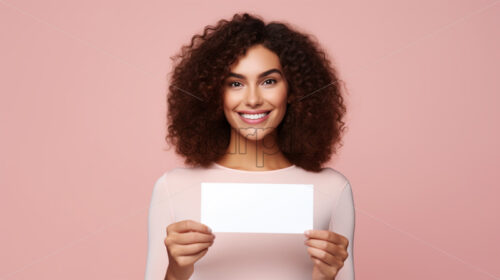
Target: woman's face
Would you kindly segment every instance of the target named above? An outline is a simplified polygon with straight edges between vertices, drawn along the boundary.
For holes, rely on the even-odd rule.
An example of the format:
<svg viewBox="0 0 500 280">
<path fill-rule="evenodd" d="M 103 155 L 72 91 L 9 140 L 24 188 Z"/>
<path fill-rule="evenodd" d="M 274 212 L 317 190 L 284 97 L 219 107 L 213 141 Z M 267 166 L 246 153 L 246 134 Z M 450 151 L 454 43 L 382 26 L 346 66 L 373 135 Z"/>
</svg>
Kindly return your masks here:
<svg viewBox="0 0 500 280">
<path fill-rule="evenodd" d="M 223 90 L 224 108 L 225 115 L 232 128 L 236 130 L 244 137 L 254 141 L 263 139 L 267 135 L 271 134 L 282 120 L 286 112 L 288 84 L 284 76 L 278 56 L 268 49 L 261 45 L 255 45 L 247 50 L 246 54 L 242 57 L 230 68 L 231 72 L 224 82 Z"/>
</svg>

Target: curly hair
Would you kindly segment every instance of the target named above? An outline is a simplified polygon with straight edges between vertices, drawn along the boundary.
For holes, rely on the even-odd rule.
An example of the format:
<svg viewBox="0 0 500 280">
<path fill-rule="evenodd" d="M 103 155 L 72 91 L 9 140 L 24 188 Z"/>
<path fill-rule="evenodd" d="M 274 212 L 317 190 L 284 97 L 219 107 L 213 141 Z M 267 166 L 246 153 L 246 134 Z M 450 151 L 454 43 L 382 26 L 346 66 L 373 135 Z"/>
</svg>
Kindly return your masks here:
<svg viewBox="0 0 500 280">
<path fill-rule="evenodd" d="M 173 61 L 173 69 L 167 95 L 167 129 L 166 142 L 176 146 L 176 153 L 184 157 L 186 165 L 206 167 L 223 156 L 227 150 L 230 140 L 231 128 L 223 113 L 223 82 L 230 72 L 230 65 L 242 57 L 251 46 L 261 44 L 278 56 L 286 79 L 289 85 L 288 92 L 289 103 L 284 118 L 277 128 L 277 144 L 279 149 L 290 162 L 309 171 L 319 172 L 321 168 L 342 145 L 341 136 L 345 129 L 344 117 L 346 110 L 340 87 L 341 81 L 327 54 L 320 46 L 315 37 L 295 30 L 287 23 L 273 21 L 267 24 L 258 16 L 247 13 L 242 14 L 236 13 L 230 21 L 225 19 L 219 20 L 215 26 L 207 25 L 202 34 L 197 34 L 192 37 L 190 44 L 182 47 L 180 53 L 170 57 Z"/>
</svg>

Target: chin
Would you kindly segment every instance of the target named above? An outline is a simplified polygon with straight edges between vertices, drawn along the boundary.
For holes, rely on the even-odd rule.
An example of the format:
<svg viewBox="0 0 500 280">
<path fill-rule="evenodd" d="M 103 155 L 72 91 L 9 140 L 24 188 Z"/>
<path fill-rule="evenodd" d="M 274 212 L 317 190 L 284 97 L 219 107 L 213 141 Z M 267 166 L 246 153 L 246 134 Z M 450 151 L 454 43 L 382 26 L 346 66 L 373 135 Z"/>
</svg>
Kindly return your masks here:
<svg viewBox="0 0 500 280">
<path fill-rule="evenodd" d="M 269 129 L 250 127 L 246 128 L 243 128 L 239 130 L 240 137 L 242 137 L 248 140 L 255 141 L 260 141 L 262 140 L 270 134 L 272 133 L 274 129 L 269 128 Z"/>
</svg>

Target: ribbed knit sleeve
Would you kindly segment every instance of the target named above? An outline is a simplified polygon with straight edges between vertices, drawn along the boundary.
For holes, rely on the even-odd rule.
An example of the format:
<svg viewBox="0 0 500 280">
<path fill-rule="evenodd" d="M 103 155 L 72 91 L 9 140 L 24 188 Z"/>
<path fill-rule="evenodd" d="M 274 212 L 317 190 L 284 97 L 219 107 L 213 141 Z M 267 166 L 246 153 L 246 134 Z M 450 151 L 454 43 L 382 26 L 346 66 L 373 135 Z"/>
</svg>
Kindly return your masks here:
<svg viewBox="0 0 500 280">
<path fill-rule="evenodd" d="M 171 210 L 170 198 L 165 174 L 156 181 L 154 186 L 150 202 L 148 217 L 148 245 L 146 267 L 145 276 L 145 280 L 163 280 L 165 276 L 168 265 L 168 256 L 164 242 L 167 234 L 166 229 L 168 225 L 174 222 L 173 214 Z"/>
<path fill-rule="evenodd" d="M 344 261 L 344 265 L 338 272 L 335 279 L 338 280 L 355 280 L 354 269 L 354 261 L 353 250 L 354 242 L 355 220 L 355 211 L 351 187 L 349 182 L 346 182 L 334 211 L 333 212 L 331 218 L 329 230 L 344 236 L 349 240 L 347 251 L 348 251 L 348 258 Z"/>
</svg>

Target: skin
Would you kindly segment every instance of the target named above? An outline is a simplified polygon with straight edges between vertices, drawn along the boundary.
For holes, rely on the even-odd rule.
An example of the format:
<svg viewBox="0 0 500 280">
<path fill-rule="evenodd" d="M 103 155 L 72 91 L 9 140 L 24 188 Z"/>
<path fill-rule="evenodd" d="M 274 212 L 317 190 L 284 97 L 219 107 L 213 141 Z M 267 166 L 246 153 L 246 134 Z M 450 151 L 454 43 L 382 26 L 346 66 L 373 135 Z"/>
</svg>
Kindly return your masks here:
<svg viewBox="0 0 500 280">
<path fill-rule="evenodd" d="M 286 113 L 288 85 L 281 66 L 278 56 L 268 49 L 261 45 L 257 45 L 248 49 L 246 54 L 230 67 L 231 73 L 235 73 L 237 77 L 231 75 L 225 79 L 223 95 L 225 116 L 231 127 L 231 137 L 227 152 L 217 163 L 224 166 L 231 168 L 251 171 L 281 169 L 292 165 L 279 150 L 276 143 L 276 128 L 282 121 Z M 242 110 L 271 110 L 266 121 L 256 124 L 249 124 L 243 121 L 237 113 Z M 278 70 L 261 77 L 258 75 L 272 69 Z"/>
<path fill-rule="evenodd" d="M 231 139 L 227 152 L 217 163 L 224 166 L 235 169 L 255 171 L 281 169 L 292 165 L 279 150 L 276 144 L 276 128 L 281 122 L 285 115 L 288 101 L 287 97 L 288 87 L 278 56 L 260 44 L 248 49 L 247 53 L 230 67 L 232 75 L 225 79 L 223 95 L 225 116 L 231 127 Z M 213 245 L 215 235 L 209 231 L 208 226 L 192 220 L 184 220 L 168 226 L 165 241 L 169 258 L 169 265 L 165 279 L 172 280 L 189 279 L 194 272 L 194 264 L 208 252 L 208 248 Z M 316 280 L 334 279 L 347 257 L 348 239 L 334 232 L 325 230 L 312 230 L 304 243 L 314 265 L 311 279 Z M 246 110 L 261 110 L 272 110 L 267 120 L 258 124 L 249 124 L 240 119 L 237 111 Z M 278 70 L 270 72 L 272 68 Z"/>
<path fill-rule="evenodd" d="M 168 255 L 169 263 L 165 277 L 166 280 L 180 280 L 189 279 L 194 272 L 194 266 L 195 262 L 202 258 L 208 252 L 208 248 L 213 245 L 215 236 L 211 231 L 208 226 L 205 225 L 193 220 L 183 220 L 178 222 L 168 225 L 167 229 L 167 236 L 164 240 Z"/>
<path fill-rule="evenodd" d="M 309 254 L 311 259 L 314 263 L 312 274 L 312 280 L 321 280 L 334 279 L 338 272 L 343 266 L 344 263 L 348 256 L 347 248 L 350 241 L 346 237 L 331 231 L 325 230 L 310 230 L 309 234 L 304 233 L 308 239 L 303 243 L 308 246 L 307 251 Z"/>
</svg>

